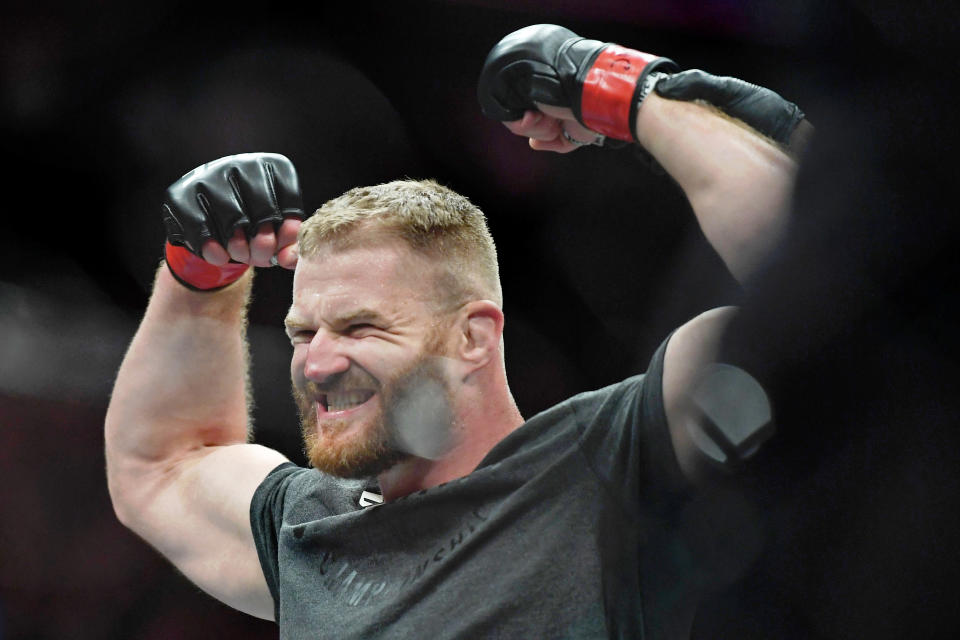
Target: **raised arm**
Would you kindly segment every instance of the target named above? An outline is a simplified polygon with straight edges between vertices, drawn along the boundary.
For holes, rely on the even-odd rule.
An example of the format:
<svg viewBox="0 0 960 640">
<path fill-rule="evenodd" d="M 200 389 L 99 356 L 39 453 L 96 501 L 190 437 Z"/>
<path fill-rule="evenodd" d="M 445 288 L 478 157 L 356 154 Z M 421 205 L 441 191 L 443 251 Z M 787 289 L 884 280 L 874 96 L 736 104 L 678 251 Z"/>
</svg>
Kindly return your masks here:
<svg viewBox="0 0 960 640">
<path fill-rule="evenodd" d="M 503 121 L 511 132 L 529 138 L 532 149 L 565 153 L 590 144 L 639 144 L 676 180 L 688 198 L 705 236 L 737 279 L 745 283 L 778 242 L 785 230 L 796 168 L 794 157 L 810 129 L 799 109 L 771 91 L 731 78 L 721 78 L 699 71 L 678 72 L 672 60 L 577 36 L 568 30 L 554 25 L 534 25 L 510 34 L 491 50 L 481 74 L 478 95 L 485 114 Z M 663 390 L 669 427 L 680 465 L 691 477 L 700 477 L 709 458 L 702 447 L 705 423 L 693 400 L 717 354 L 722 333 L 731 318 L 732 309 L 710 311 L 683 325 L 672 337 L 665 356 Z"/>
<path fill-rule="evenodd" d="M 247 265 L 268 266 L 275 253 L 283 266 L 292 268 L 296 261 L 294 242 L 302 211 L 292 167 L 283 157 L 248 154 L 204 165 L 175 183 L 168 192 L 165 213 L 168 235 L 168 265 L 161 268 L 145 315 L 120 368 L 106 417 L 106 456 L 109 489 L 118 518 L 172 561 L 185 575 L 210 594 L 240 610 L 264 618 L 273 618 L 273 603 L 256 554 L 249 519 L 250 502 L 256 488 L 269 471 L 286 460 L 280 453 L 248 443 L 247 354 L 245 339 L 245 314 L 252 278 Z M 298 204 L 277 208 L 275 190 Z M 294 182 L 277 180 L 272 169 L 286 170 Z M 248 242 L 245 233 L 250 226 L 258 231 Z"/>
<path fill-rule="evenodd" d="M 529 138 L 532 149 L 565 153 L 590 144 L 640 144 L 678 183 L 688 199 L 707 238 L 736 278 L 742 282 L 776 243 L 783 230 L 796 167 L 790 152 L 801 147 L 810 129 L 800 110 L 771 91 L 733 78 L 719 78 L 698 70 L 679 72 L 673 60 L 594 40 L 585 39 L 557 25 L 533 25 L 506 36 L 489 54 L 480 77 L 478 95 L 485 115 L 502 120 L 511 132 Z"/>
</svg>

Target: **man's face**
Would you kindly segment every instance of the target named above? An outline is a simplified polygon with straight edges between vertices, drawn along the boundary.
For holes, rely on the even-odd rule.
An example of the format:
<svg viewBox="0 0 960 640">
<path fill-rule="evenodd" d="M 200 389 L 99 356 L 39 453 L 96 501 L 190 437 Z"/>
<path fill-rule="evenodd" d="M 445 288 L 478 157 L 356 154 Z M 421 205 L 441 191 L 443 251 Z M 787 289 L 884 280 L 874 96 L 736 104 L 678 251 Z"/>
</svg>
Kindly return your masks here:
<svg viewBox="0 0 960 640">
<path fill-rule="evenodd" d="M 414 454 L 426 457 L 440 456 L 451 439 L 453 426 L 452 391 L 444 371 L 442 318 L 437 317 L 432 299 L 431 266 L 425 257 L 415 254 L 399 241 L 385 241 L 372 246 L 340 250 L 324 249 L 319 256 L 299 260 L 294 280 L 293 303 L 286 324 L 294 349 L 291 365 L 293 394 L 300 411 L 306 452 L 313 467 L 341 477 L 358 477 L 377 474 Z"/>
</svg>

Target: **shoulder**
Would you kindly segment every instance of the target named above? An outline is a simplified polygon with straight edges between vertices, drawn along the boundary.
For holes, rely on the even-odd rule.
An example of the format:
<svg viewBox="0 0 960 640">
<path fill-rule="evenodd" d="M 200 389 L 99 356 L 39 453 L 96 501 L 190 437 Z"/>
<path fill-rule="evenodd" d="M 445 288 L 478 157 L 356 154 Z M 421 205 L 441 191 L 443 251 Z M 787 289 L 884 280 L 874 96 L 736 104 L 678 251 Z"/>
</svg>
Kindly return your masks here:
<svg viewBox="0 0 960 640">
<path fill-rule="evenodd" d="M 304 468 L 288 462 L 278 466 L 269 473 L 256 490 L 251 506 L 252 513 L 270 512 L 278 519 L 290 524 L 297 524 L 305 521 L 356 510 L 360 508 L 360 497 L 364 491 L 375 487 L 375 479 L 350 480 L 335 477 L 310 468 Z"/>
<path fill-rule="evenodd" d="M 599 416 L 605 416 L 628 408 L 641 399 L 649 376 L 645 373 L 632 376 L 618 382 L 593 390 L 580 393 L 563 402 L 561 406 L 566 405 L 567 409 L 576 415 L 578 422 L 587 422 L 595 420 Z"/>
<path fill-rule="evenodd" d="M 494 447 L 485 459 L 481 466 L 516 456 L 531 455 L 541 457 L 553 452 L 559 452 L 574 446 L 583 446 L 593 433 L 622 432 L 625 425 L 634 424 L 642 420 L 643 394 L 648 374 L 640 374 L 595 390 L 582 392 L 536 414 Z"/>
</svg>

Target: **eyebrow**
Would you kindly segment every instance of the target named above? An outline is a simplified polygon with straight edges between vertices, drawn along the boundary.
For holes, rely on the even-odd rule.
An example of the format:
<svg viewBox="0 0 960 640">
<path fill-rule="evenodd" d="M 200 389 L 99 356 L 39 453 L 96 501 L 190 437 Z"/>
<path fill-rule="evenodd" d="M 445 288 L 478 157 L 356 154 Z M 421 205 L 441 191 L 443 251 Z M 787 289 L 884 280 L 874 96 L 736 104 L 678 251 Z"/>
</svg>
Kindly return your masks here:
<svg viewBox="0 0 960 640">
<path fill-rule="evenodd" d="M 285 330 L 288 336 L 301 329 L 309 329 L 309 324 L 298 317 L 288 313 L 283 322 Z"/>
<path fill-rule="evenodd" d="M 380 312 L 367 308 L 362 308 L 341 315 L 335 316 L 332 325 L 336 327 L 341 327 L 350 325 L 358 322 L 385 323 L 386 319 Z M 312 326 L 301 318 L 291 313 L 284 320 L 285 329 L 288 334 L 296 330 L 302 329 L 313 330 Z"/>
<path fill-rule="evenodd" d="M 371 320 L 377 322 L 382 322 L 386 320 L 380 312 L 367 308 L 362 308 L 337 317 L 335 321 L 339 324 L 350 324 L 359 321 Z"/>
</svg>

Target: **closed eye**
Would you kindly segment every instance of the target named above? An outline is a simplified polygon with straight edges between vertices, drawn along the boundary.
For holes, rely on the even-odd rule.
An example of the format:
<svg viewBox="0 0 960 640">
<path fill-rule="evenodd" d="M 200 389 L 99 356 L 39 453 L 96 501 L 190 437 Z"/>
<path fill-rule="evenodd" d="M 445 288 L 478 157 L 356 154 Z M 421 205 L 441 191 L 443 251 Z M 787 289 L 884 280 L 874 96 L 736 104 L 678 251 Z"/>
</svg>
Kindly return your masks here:
<svg viewBox="0 0 960 640">
<path fill-rule="evenodd" d="M 346 333 L 352 337 L 361 337 L 380 328 L 371 323 L 352 323 L 347 328 Z"/>
<path fill-rule="evenodd" d="M 308 330 L 298 330 L 290 334 L 290 340 L 292 344 L 298 344 L 309 343 L 313 338 L 316 332 Z"/>
</svg>

